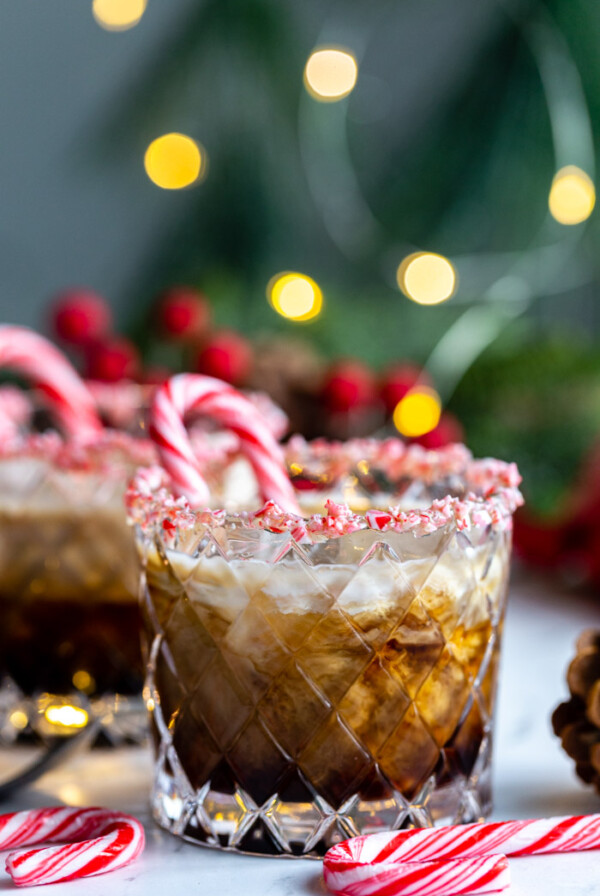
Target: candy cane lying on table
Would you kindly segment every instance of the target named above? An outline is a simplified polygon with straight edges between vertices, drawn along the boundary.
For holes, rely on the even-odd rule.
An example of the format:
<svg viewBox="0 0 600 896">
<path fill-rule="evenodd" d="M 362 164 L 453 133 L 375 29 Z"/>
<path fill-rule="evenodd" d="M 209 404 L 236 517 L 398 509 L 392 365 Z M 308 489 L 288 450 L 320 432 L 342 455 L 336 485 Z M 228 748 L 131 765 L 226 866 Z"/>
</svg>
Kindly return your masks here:
<svg viewBox="0 0 600 896">
<path fill-rule="evenodd" d="M 226 383 L 212 377 L 190 374 L 179 374 L 158 388 L 153 401 L 150 416 L 150 433 L 177 492 L 186 496 L 192 505 L 198 507 L 206 505 L 209 497 L 209 489 L 201 473 L 198 461 L 194 454 L 183 419 L 195 411 L 217 421 L 238 436 L 241 448 L 253 467 L 263 498 L 272 500 L 284 510 L 300 514 L 292 486 L 286 471 L 282 451 L 263 416 L 250 401 Z"/>
<path fill-rule="evenodd" d="M 98 434 L 103 428 L 90 393 L 66 357 L 45 338 L 24 327 L 9 325 L 0 325 L 0 368 L 8 368 L 26 377 L 42 391 L 68 437 L 85 438 Z"/>
<path fill-rule="evenodd" d="M 57 807 L 0 815 L 0 850 L 16 847 L 44 843 L 62 843 L 63 845 L 39 848 L 11 853 L 6 860 L 6 868 L 14 883 L 21 886 L 47 884 L 106 873 L 129 864 L 143 851 L 145 840 L 144 831 L 140 822 L 132 816 L 102 808 L 77 809 Z"/>
<path fill-rule="evenodd" d="M 343 889 L 332 888 L 329 874 L 325 872 L 325 883 L 332 892 L 350 896 L 418 896 L 458 896 L 475 893 L 482 894 L 503 890 L 510 885 L 510 878 L 507 857 L 500 856 L 479 856 L 461 860 L 431 861 L 414 863 L 406 862 L 390 865 L 380 865 L 376 875 L 362 877 L 357 875 L 351 881 L 347 875 Z"/>
<path fill-rule="evenodd" d="M 324 876 L 326 885 L 332 893 L 347 896 L 400 896 L 474 893 L 503 889 L 508 885 L 507 868 L 492 864 L 485 870 L 486 879 L 481 881 L 483 870 L 470 865 L 475 860 L 536 855 L 546 853 L 576 851 L 600 848 L 600 815 L 591 815 L 533 820 L 454 826 L 367 835 L 348 840 L 331 848 L 324 857 Z"/>
</svg>

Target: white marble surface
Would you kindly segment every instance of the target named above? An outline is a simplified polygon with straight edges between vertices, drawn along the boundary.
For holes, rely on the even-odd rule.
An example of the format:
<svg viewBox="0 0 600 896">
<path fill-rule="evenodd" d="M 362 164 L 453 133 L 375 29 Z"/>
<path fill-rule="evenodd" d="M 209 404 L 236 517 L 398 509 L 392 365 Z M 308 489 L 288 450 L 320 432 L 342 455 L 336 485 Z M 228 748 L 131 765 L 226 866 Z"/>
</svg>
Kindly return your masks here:
<svg viewBox="0 0 600 896">
<path fill-rule="evenodd" d="M 552 709 L 565 695 L 564 673 L 576 636 L 585 626 L 600 626 L 600 598 L 587 598 L 558 591 L 551 583 L 529 578 L 513 586 L 504 642 L 495 762 L 495 819 L 518 818 L 600 812 L 600 798 L 581 784 L 551 731 L 549 720 Z M 63 802 L 74 805 L 103 804 L 137 814 L 146 824 L 148 844 L 144 855 L 132 866 L 104 877 L 29 889 L 32 894 L 88 896 L 162 896 L 169 893 L 198 893 L 204 896 L 227 896 L 244 891 L 245 896 L 314 896 L 325 893 L 318 861 L 268 859 L 222 854 L 181 842 L 157 829 L 148 817 L 147 798 L 150 775 L 150 757 L 142 749 L 124 749 L 77 756 L 65 768 L 55 769 L 1 809 L 7 811 Z M 582 896 L 600 893 L 600 850 L 587 853 L 511 860 L 512 885 L 509 896 Z M 15 888 L 0 871 L 0 894 Z"/>
</svg>

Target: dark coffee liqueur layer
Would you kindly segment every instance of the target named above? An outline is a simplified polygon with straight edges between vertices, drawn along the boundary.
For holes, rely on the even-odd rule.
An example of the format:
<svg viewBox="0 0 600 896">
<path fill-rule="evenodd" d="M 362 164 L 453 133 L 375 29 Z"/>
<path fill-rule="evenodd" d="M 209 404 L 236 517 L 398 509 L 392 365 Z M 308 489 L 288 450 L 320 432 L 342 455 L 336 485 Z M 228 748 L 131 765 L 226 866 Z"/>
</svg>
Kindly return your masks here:
<svg viewBox="0 0 600 896">
<path fill-rule="evenodd" d="M 485 732 L 481 709 L 476 703 L 464 714 L 467 695 L 444 711 L 444 718 L 427 729 L 418 711 L 408 698 L 399 694 L 378 655 L 368 666 L 359 684 L 342 693 L 339 708 L 326 709 L 320 706 L 293 662 L 275 678 L 255 715 L 240 688 L 220 663 L 213 694 L 196 695 L 182 720 L 178 720 L 189 682 L 176 680 L 162 656 L 157 663 L 156 681 L 163 709 L 174 711 L 174 742 L 180 761 L 192 786 L 198 790 L 210 779 L 212 789 L 232 794 L 240 784 L 258 805 L 277 791 L 290 801 L 309 802 L 314 796 L 299 784 L 304 772 L 319 795 L 336 809 L 354 792 L 364 801 L 386 800 L 395 788 L 408 799 L 414 798 L 433 772 L 437 772 L 439 786 L 451 782 L 456 775 L 470 775 Z M 484 695 L 487 712 L 491 712 L 493 682 L 497 672 L 497 651 L 493 656 Z M 231 690 L 239 690 L 235 700 L 218 687 L 226 679 Z M 409 661 L 419 655 L 418 645 L 412 657 L 410 646 L 404 645 L 405 655 Z M 433 672 L 438 681 L 447 675 L 441 667 Z M 395 649 L 387 641 L 381 654 Z M 242 704 L 235 713 L 234 701 Z M 223 715 L 233 710 L 226 720 Z"/>
<path fill-rule="evenodd" d="M 82 685 L 89 694 L 113 692 L 128 694 L 139 693 L 144 678 L 140 644 L 141 619 L 136 594 L 137 561 L 131 533 L 121 516 L 101 510 L 84 514 L 48 513 L 0 514 L 0 674 L 9 674 L 26 694 L 40 692 L 67 693 Z"/>
<path fill-rule="evenodd" d="M 499 651 L 491 645 L 492 616 L 501 612 L 506 582 L 506 567 L 501 557 L 484 587 L 453 563 L 419 588 L 410 585 L 410 570 L 383 558 L 361 568 L 313 568 L 310 576 L 294 568 L 265 574 L 256 563 L 227 568 L 222 561 L 201 561 L 195 569 L 149 563 L 148 578 L 152 611 L 164 629 L 163 646 L 156 659 L 155 682 L 165 723 L 169 725 L 177 755 L 192 787 L 198 791 L 209 780 L 213 791 L 232 793 L 239 786 L 259 805 L 276 793 L 283 802 L 308 802 L 317 794 L 335 809 L 355 794 L 363 801 L 384 801 L 396 791 L 412 801 L 434 772 L 438 787 L 471 773 L 492 713 Z M 336 577 L 347 582 L 336 601 L 317 582 L 323 572 L 330 588 Z"/>
<path fill-rule="evenodd" d="M 27 695 L 38 692 L 67 693 L 83 684 L 85 691 L 92 694 L 111 692 L 126 694 L 140 693 L 143 681 L 143 668 L 140 646 L 141 619 L 136 602 L 103 603 L 100 596 L 82 592 L 79 600 L 22 599 L 17 595 L 0 594 L 0 616 L 2 623 L 0 638 L 1 667 Z"/>
</svg>

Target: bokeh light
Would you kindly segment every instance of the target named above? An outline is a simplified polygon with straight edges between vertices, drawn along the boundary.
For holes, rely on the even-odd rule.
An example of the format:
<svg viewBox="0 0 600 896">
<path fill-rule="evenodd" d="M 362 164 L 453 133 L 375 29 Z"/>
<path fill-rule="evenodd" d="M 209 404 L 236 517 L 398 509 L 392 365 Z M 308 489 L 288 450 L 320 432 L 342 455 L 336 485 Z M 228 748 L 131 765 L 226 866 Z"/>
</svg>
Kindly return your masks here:
<svg viewBox="0 0 600 896">
<path fill-rule="evenodd" d="M 398 286 L 406 296 L 419 304 L 428 305 L 435 305 L 450 299 L 455 293 L 458 283 L 456 271 L 448 259 L 438 254 L 426 252 L 417 252 L 408 256 L 402 261 L 397 270 L 397 278 Z"/>
<path fill-rule="evenodd" d="M 295 272 L 284 272 L 276 275 L 270 280 L 267 289 L 267 296 L 274 310 L 287 319 L 299 322 L 311 320 L 320 314 L 323 304 L 323 297 L 321 289 L 315 281 L 306 275 Z"/>
<path fill-rule="evenodd" d="M 95 20 L 105 29 L 113 31 L 121 31 L 129 29 L 138 24 L 146 10 L 147 0 L 93 0 L 92 9 Z"/>
<path fill-rule="evenodd" d="M 17 730 L 23 730 L 28 727 L 29 721 L 28 716 L 23 710 L 17 709 L 12 711 L 9 717 L 10 724 Z"/>
<path fill-rule="evenodd" d="M 438 425 L 441 415 L 441 401 L 436 391 L 427 387 L 417 387 L 405 395 L 398 403 L 393 413 L 393 421 L 397 430 L 405 437 L 414 438 L 424 435 L 434 429 Z"/>
<path fill-rule="evenodd" d="M 586 220 L 591 214 L 595 204 L 595 187 L 590 177 L 581 169 L 575 166 L 566 166 L 558 171 L 553 180 L 548 201 L 550 211 L 553 217 L 560 223 L 564 225 L 576 225 Z"/>
<path fill-rule="evenodd" d="M 82 728 L 86 726 L 88 721 L 88 713 L 83 708 L 67 704 L 50 704 L 45 710 L 44 714 L 47 721 L 53 725 L 69 728 Z"/>
<path fill-rule="evenodd" d="M 85 691 L 92 691 L 95 687 L 95 679 L 85 670 L 78 670 L 73 674 L 72 679 L 73 684 L 78 690 Z"/>
<path fill-rule="evenodd" d="M 173 190 L 182 189 L 190 186 L 200 180 L 206 165 L 205 153 L 198 143 L 188 136 L 178 133 L 169 133 L 157 138 L 151 142 L 146 151 L 144 159 L 145 170 L 151 181 L 163 189 Z"/>
<path fill-rule="evenodd" d="M 331 48 L 323 48 L 312 52 L 307 61 L 304 72 L 304 83 L 307 90 L 313 98 L 323 102 L 334 102 L 342 99 L 351 93 L 356 83 L 358 74 L 358 68 L 356 60 L 352 53 L 346 50 Z"/>
</svg>

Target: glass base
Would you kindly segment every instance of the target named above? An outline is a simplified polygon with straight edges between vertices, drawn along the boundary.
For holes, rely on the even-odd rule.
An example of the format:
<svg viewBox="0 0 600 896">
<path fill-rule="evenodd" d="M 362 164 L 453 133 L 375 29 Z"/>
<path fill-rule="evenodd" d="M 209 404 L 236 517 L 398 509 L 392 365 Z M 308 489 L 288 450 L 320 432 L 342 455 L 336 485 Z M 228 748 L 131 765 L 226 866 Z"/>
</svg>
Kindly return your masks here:
<svg viewBox="0 0 600 896">
<path fill-rule="evenodd" d="M 11 678 L 5 676 L 0 682 L 0 746 L 8 746 L 21 743 L 45 743 L 57 737 L 71 737 L 93 724 L 98 731 L 93 743 L 104 746 L 121 746 L 127 744 L 143 744 L 147 742 L 147 715 L 146 706 L 141 694 L 127 696 L 111 693 L 90 697 L 80 691 L 62 694 L 38 693 L 30 696 L 23 693 Z"/>
<path fill-rule="evenodd" d="M 211 789 L 210 780 L 197 792 L 192 791 L 172 749 L 165 751 L 159 760 L 152 796 L 153 817 L 161 827 L 185 840 L 209 847 L 256 855 L 290 857 L 320 857 L 333 845 L 354 836 L 417 827 L 426 827 L 483 821 L 491 810 L 490 742 L 487 736 L 482 743 L 473 774 L 468 778 L 460 776 L 445 784 L 440 784 L 434 773 L 411 802 L 395 791 L 390 798 L 365 801 L 356 793 L 335 810 L 316 793 L 312 802 L 295 802 L 284 800 L 275 792 L 259 806 L 243 789 L 237 787 L 233 794 Z"/>
</svg>

